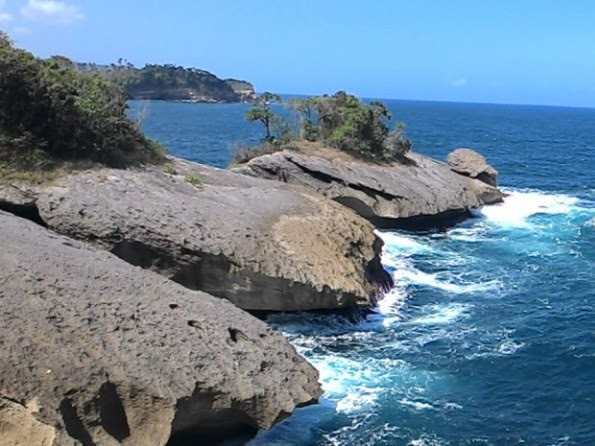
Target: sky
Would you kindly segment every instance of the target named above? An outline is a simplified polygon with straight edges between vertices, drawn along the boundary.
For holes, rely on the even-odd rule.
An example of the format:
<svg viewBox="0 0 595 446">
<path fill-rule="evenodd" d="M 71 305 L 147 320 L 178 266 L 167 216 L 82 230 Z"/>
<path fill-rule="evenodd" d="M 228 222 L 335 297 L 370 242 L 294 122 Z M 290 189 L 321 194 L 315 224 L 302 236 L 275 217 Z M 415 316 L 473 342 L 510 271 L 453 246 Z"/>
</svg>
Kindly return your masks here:
<svg viewBox="0 0 595 446">
<path fill-rule="evenodd" d="M 0 27 L 20 46 L 41 57 L 60 54 L 77 61 L 110 63 L 122 57 L 139 66 L 149 63 L 169 63 L 206 69 L 221 77 L 234 77 L 251 81 L 259 91 L 293 94 L 321 94 L 344 90 L 365 98 L 557 105 L 595 107 L 595 0 L 481 0 L 168 0 L 0 0 Z"/>
</svg>

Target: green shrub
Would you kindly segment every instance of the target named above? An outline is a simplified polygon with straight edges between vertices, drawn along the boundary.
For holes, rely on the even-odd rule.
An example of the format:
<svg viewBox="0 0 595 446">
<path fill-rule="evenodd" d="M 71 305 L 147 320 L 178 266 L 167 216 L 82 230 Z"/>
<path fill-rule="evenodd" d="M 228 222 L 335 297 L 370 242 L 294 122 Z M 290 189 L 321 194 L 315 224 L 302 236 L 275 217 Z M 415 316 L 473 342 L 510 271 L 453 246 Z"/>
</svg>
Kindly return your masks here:
<svg viewBox="0 0 595 446">
<path fill-rule="evenodd" d="M 87 160 L 114 167 L 160 162 L 164 161 L 164 148 L 144 136 L 140 130 L 126 115 L 127 105 L 125 97 L 121 90 L 97 75 L 84 75 L 77 72 L 71 61 L 63 57 L 54 57 L 46 61 L 38 59 L 28 52 L 14 48 L 7 36 L 0 33 L 0 130 L 2 134 L 0 155 L 4 161 L 26 168 L 30 160 L 32 169 L 40 164 L 60 161 Z"/>
<path fill-rule="evenodd" d="M 202 188 L 202 180 L 198 175 L 194 174 L 187 174 L 183 177 L 187 182 L 198 188 Z"/>
<path fill-rule="evenodd" d="M 162 171 L 167 174 L 176 175 L 177 173 L 177 172 L 174 166 L 170 163 L 166 163 L 162 165 Z"/>
<path fill-rule="evenodd" d="M 333 95 L 294 100 L 291 104 L 293 109 L 300 113 L 300 136 L 310 141 L 322 141 L 341 150 L 362 158 L 384 161 L 391 161 L 395 159 L 403 159 L 406 152 L 410 150 L 411 143 L 404 134 L 404 125 L 400 124 L 390 133 L 385 123 L 392 118 L 384 103 L 375 100 L 367 105 L 352 95 L 340 91 Z"/>
</svg>

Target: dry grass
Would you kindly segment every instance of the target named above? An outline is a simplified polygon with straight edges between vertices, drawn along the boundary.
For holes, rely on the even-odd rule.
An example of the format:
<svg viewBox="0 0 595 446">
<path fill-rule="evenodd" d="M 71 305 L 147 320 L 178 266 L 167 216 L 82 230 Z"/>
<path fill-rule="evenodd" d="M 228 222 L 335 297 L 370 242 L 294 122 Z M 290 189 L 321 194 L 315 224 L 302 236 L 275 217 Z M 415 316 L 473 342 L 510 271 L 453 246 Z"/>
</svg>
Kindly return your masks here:
<svg viewBox="0 0 595 446">
<path fill-rule="evenodd" d="M 97 169 L 103 166 L 99 164 L 86 161 L 68 162 L 55 163 L 51 167 L 47 167 L 42 169 L 26 169 L 14 167 L 0 161 L 0 184 L 7 184 L 20 183 L 30 185 L 50 185 L 57 180 L 73 173 L 91 169 Z"/>
</svg>

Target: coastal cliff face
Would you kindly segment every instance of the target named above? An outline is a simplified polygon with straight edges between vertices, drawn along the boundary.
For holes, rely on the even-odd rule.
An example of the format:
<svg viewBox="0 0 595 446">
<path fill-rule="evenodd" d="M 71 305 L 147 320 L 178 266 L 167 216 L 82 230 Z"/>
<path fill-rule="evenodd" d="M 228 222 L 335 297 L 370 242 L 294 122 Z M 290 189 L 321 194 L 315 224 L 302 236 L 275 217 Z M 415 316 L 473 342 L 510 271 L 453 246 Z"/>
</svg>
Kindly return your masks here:
<svg viewBox="0 0 595 446">
<path fill-rule="evenodd" d="M 255 94 L 252 86 L 249 82 L 232 79 L 223 80 L 208 71 L 195 68 L 187 68 L 171 65 L 159 65 L 149 64 L 142 68 L 138 68 L 130 64 L 101 65 L 84 63 L 77 63 L 76 68 L 83 73 L 94 73 L 121 87 L 125 92 L 128 99 L 145 100 L 162 100 L 216 103 L 243 102 L 250 101 Z"/>
<path fill-rule="evenodd" d="M 469 217 L 471 209 L 501 201 L 503 196 L 496 186 L 497 171 L 484 163 L 483 171 L 476 157 L 469 159 L 469 153 L 463 153 L 454 169 L 447 164 L 416 153 L 409 153 L 403 162 L 394 162 L 388 165 L 366 162 L 329 148 L 317 146 L 312 148 L 302 146 L 295 150 L 289 149 L 252 159 L 246 164 L 231 170 L 239 173 L 308 187 L 348 207 L 380 228 L 397 228 L 420 229 L 445 226 Z M 489 172 L 490 184 L 481 180 L 478 171 Z M 460 171 L 474 163 L 475 167 L 472 174 Z"/>
<path fill-rule="evenodd" d="M 232 87 L 235 92 L 239 95 L 242 102 L 252 102 L 256 99 L 257 95 L 252 84 L 246 81 L 242 80 L 233 79 L 225 79 L 225 81 L 228 85 Z"/>
<path fill-rule="evenodd" d="M 251 310 L 279 310 L 284 311 L 341 308 L 370 305 L 381 291 L 390 287 L 392 281 L 380 264 L 381 240 L 374 234 L 372 225 L 349 210 L 307 189 L 275 183 L 197 164 L 174 160 L 175 174 L 167 174 L 156 168 L 125 170 L 101 169 L 68 176 L 49 187 L 32 190 L 22 199 L 23 192 L 14 186 L 0 190 L 0 207 L 31 218 L 62 234 L 94 244 L 133 264 L 155 271 L 191 289 L 200 290 L 228 299 L 241 308 Z"/>
<path fill-rule="evenodd" d="M 321 394 L 317 371 L 298 355 L 282 335 L 225 300 L 185 288 L 156 274 L 133 266 L 104 251 L 54 233 L 27 220 L 0 211 L 0 239 L 3 245 L 0 260 L 0 342 L 3 352 L 0 364 L 0 444 L 20 446 L 62 446 L 78 444 L 99 446 L 172 444 L 189 436 L 202 439 L 228 437 L 235 432 L 253 433 L 256 429 L 269 427 L 289 414 L 298 406 L 315 402 Z"/>
</svg>

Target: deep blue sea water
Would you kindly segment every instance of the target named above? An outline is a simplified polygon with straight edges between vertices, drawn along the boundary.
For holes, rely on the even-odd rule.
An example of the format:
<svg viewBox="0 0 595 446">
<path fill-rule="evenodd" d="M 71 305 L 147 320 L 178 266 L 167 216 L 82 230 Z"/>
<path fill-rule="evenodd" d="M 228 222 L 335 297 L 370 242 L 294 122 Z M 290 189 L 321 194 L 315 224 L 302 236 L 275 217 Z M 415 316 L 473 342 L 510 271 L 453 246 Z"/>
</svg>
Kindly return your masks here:
<svg viewBox="0 0 595 446">
<path fill-rule="evenodd" d="M 261 432 L 249 445 L 261 445 L 595 445 L 595 110 L 550 107 L 387 101 L 395 117 L 406 122 L 415 150 L 442 159 L 455 147 L 471 147 L 481 151 L 500 172 L 500 182 L 510 194 L 503 204 L 478 210 L 476 217 L 444 233 L 381 232 L 386 244 L 383 261 L 395 277 L 396 287 L 364 321 L 354 322 L 340 316 L 307 313 L 271 315 L 267 321 L 285 333 L 296 348 L 320 370 L 325 394 L 320 404 L 300 410 L 268 432 Z M 147 133 L 167 145 L 174 155 L 222 167 L 229 161 L 228 146 L 235 141 L 258 142 L 260 127 L 242 121 L 246 104 L 218 105 L 151 102 L 144 126 Z"/>
</svg>

